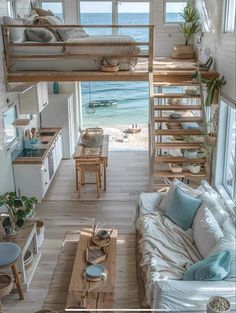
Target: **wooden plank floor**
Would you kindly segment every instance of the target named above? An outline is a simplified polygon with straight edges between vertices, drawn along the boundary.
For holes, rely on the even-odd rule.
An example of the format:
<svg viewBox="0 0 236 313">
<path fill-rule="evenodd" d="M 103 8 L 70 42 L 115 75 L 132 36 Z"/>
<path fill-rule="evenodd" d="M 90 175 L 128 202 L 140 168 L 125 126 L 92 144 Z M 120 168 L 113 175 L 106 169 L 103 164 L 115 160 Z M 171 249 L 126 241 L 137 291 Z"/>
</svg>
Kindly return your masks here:
<svg viewBox="0 0 236 313">
<path fill-rule="evenodd" d="M 75 192 L 73 160 L 66 160 L 62 162 L 58 171 L 44 201 L 37 206 L 36 217 L 45 221 L 45 239 L 42 249 L 42 257 L 30 287 L 27 292 L 23 301 L 19 301 L 16 292 L 2 299 L 3 313 L 32 313 L 41 309 L 47 296 L 49 288 L 65 236 L 68 231 L 76 231 L 82 227 L 88 226 L 88 222 L 85 222 L 84 217 L 96 219 L 103 222 L 108 226 L 116 227 L 122 233 L 135 233 L 136 203 L 139 193 L 148 191 L 149 187 L 148 170 L 148 152 L 109 152 L 109 164 L 107 174 L 107 178 L 108 184 L 106 193 L 102 194 L 101 199 L 97 200 L 94 185 L 90 185 L 82 192 L 80 201 Z"/>
</svg>

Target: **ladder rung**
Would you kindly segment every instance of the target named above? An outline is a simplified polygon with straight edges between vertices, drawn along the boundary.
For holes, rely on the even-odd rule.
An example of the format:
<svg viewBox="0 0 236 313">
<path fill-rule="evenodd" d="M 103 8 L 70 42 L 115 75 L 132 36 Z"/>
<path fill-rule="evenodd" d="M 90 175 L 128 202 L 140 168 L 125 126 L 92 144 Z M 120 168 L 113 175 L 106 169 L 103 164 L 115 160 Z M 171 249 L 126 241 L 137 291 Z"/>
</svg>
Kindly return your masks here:
<svg viewBox="0 0 236 313">
<path fill-rule="evenodd" d="M 182 136 L 188 135 L 192 136 L 197 135 L 204 135 L 204 134 L 201 130 L 197 129 L 156 129 L 155 132 L 156 135 L 163 136 L 169 136 L 184 135 Z"/>
<path fill-rule="evenodd" d="M 199 143 L 194 142 L 192 143 L 188 143 L 182 142 L 184 143 L 168 142 L 163 142 L 161 143 L 156 143 L 156 148 L 163 149 L 190 149 L 201 148 L 203 144 L 198 142 Z"/>
<path fill-rule="evenodd" d="M 162 177 L 169 178 L 167 177 L 173 178 L 171 177 L 182 178 L 188 178 L 197 179 L 207 177 L 205 170 L 201 170 L 198 174 L 194 174 L 187 170 L 183 170 L 183 172 L 181 173 L 174 173 L 170 170 L 157 170 L 159 171 L 155 171 L 153 175 L 156 178 Z"/>
<path fill-rule="evenodd" d="M 156 105 L 155 108 L 155 110 L 164 111 L 181 110 L 202 110 L 202 106 L 200 105 Z"/>
<path fill-rule="evenodd" d="M 192 159 L 188 159 L 183 157 L 173 156 L 156 156 L 155 159 L 155 163 L 189 163 L 193 161 Z M 206 163 L 206 159 L 204 158 L 197 158 L 193 160 L 195 161 L 193 162 L 202 163 Z"/>
<path fill-rule="evenodd" d="M 189 95 L 185 93 L 155 93 L 154 96 L 154 98 L 200 98 L 200 95 Z"/>
<path fill-rule="evenodd" d="M 175 119 L 167 117 L 155 117 L 155 122 L 166 123 L 171 123 L 176 122 L 176 123 L 193 122 L 202 122 L 202 118 L 198 117 L 182 117 L 178 119 Z"/>
</svg>

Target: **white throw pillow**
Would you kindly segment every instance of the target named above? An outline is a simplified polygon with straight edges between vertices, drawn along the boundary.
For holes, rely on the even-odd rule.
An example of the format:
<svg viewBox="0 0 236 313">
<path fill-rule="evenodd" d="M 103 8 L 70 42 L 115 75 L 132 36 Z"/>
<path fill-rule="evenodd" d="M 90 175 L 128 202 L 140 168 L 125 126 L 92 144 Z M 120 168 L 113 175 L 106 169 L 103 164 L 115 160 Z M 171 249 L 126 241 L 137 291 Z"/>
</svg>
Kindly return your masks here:
<svg viewBox="0 0 236 313">
<path fill-rule="evenodd" d="M 234 236 L 228 232 L 224 237 L 220 239 L 216 245 L 209 251 L 208 256 L 210 256 L 222 251 L 229 250 L 231 254 L 231 261 L 230 272 L 224 280 L 236 282 L 236 240 Z"/>
<path fill-rule="evenodd" d="M 200 198 L 203 202 L 203 206 L 204 204 L 210 211 L 217 221 L 220 226 L 222 226 L 229 218 L 229 216 L 227 212 L 222 208 L 217 199 L 214 195 L 207 192 L 204 192 L 200 197 Z"/>
<path fill-rule="evenodd" d="M 224 235 L 219 225 L 214 217 L 209 210 L 205 207 L 201 207 L 198 211 L 193 222 L 194 240 L 197 248 L 202 257 L 205 258 L 208 256 L 209 251 L 213 249 L 214 246 L 218 243 L 220 239 L 224 237 Z"/>
<path fill-rule="evenodd" d="M 174 179 L 172 182 L 166 195 L 162 201 L 159 206 L 160 210 L 164 211 L 168 210 L 167 209 L 170 205 L 171 204 L 175 189 L 178 187 L 179 188 L 184 192 L 189 195 L 193 197 L 199 198 L 202 193 L 202 191 L 197 189 L 194 189 L 177 179 Z"/>
</svg>

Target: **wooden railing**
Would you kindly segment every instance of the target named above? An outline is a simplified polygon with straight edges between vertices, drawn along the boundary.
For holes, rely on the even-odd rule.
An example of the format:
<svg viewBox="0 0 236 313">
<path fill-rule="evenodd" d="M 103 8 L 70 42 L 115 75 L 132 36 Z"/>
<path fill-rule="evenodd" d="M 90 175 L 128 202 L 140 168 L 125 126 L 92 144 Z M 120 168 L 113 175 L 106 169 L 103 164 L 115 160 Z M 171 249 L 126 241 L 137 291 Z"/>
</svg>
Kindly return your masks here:
<svg viewBox="0 0 236 313">
<path fill-rule="evenodd" d="M 126 54 L 124 55 L 120 54 L 104 55 L 108 58 L 121 59 L 138 58 L 147 60 L 147 72 L 153 72 L 154 41 L 154 25 L 1 25 L 3 37 L 6 72 L 9 73 L 14 73 L 12 66 L 14 62 L 18 61 L 60 60 L 79 58 L 94 59 L 103 58 L 102 54 L 95 53 L 92 48 L 90 54 L 83 54 L 71 53 L 67 51 L 66 47 L 109 47 L 126 47 L 130 46 L 135 47 L 140 47 L 140 53 L 134 54 Z M 88 42 L 67 42 L 63 41 L 49 42 L 27 42 L 27 41 L 18 43 L 11 40 L 11 29 L 18 28 L 36 28 L 47 28 L 55 30 L 60 29 L 76 28 L 95 29 L 112 29 L 117 33 L 120 28 L 134 29 L 141 28 L 148 30 L 148 41 L 122 42 L 100 42 L 96 43 Z M 28 46 L 29 48 L 36 47 L 61 47 L 61 54 L 50 54 L 46 52 L 43 54 L 38 54 L 27 52 Z M 13 52 L 15 47 L 25 47 L 26 51 L 21 54 Z"/>
</svg>

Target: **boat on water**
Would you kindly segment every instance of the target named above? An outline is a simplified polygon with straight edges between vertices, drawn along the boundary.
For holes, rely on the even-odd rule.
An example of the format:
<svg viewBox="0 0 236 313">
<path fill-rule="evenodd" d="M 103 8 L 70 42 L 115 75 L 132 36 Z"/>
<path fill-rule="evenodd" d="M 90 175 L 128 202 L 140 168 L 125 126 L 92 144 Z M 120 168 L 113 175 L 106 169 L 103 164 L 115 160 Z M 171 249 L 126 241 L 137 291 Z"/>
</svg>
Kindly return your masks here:
<svg viewBox="0 0 236 313">
<path fill-rule="evenodd" d="M 118 100 L 95 100 L 90 102 L 89 103 L 89 108 L 95 108 L 106 107 L 110 107 L 116 105 L 118 102 Z"/>
</svg>

